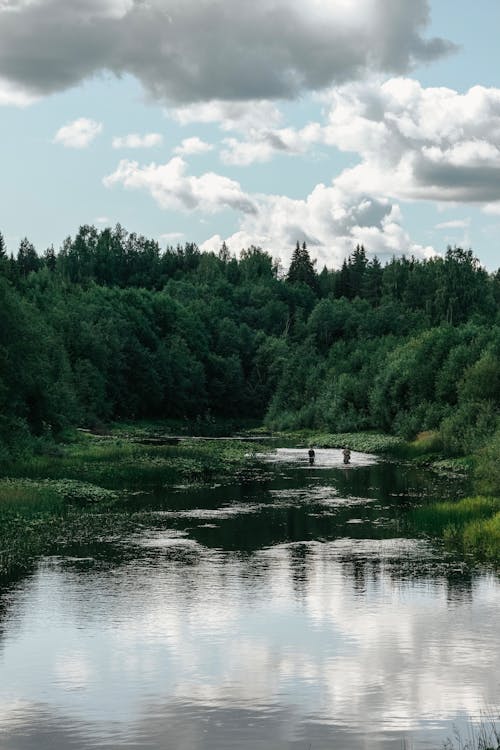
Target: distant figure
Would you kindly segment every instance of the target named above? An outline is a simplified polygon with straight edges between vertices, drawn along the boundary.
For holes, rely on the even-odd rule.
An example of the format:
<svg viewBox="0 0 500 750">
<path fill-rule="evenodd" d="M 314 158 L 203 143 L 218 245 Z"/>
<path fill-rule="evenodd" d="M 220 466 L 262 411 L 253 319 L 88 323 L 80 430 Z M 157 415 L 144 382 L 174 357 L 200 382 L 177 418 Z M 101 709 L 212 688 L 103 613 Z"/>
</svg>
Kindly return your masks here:
<svg viewBox="0 0 500 750">
<path fill-rule="evenodd" d="M 343 450 L 343 462 L 344 464 L 348 464 L 350 463 L 351 453 L 350 448 L 346 446 Z"/>
<path fill-rule="evenodd" d="M 308 449 L 309 464 L 312 465 L 314 464 L 315 458 L 315 452 L 313 448 L 311 446 L 309 450 Z"/>
</svg>

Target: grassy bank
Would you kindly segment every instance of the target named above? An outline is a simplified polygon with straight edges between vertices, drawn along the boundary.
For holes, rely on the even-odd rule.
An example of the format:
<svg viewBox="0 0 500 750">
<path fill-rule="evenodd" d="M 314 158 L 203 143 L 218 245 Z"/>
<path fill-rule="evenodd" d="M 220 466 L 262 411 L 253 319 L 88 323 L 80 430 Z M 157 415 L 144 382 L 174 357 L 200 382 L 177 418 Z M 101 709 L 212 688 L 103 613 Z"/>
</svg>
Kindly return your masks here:
<svg viewBox="0 0 500 750">
<path fill-rule="evenodd" d="M 479 559 L 500 565 L 500 432 L 498 432 L 473 456 L 463 459 L 450 459 L 435 463 L 434 468 L 439 468 L 439 464 L 462 466 L 473 473 L 473 483 L 478 495 L 461 499 L 455 502 L 440 503 L 418 509 L 413 514 L 413 521 L 417 528 L 422 529 L 428 533 L 443 538 L 448 547 L 458 549 Z"/>
<path fill-rule="evenodd" d="M 477 496 L 462 499 L 455 502 L 445 502 L 419 508 L 412 512 L 410 521 L 414 527 L 431 535 L 442 537 L 449 548 L 459 549 L 480 559 L 498 563 L 500 559 L 500 498 Z"/>
</svg>

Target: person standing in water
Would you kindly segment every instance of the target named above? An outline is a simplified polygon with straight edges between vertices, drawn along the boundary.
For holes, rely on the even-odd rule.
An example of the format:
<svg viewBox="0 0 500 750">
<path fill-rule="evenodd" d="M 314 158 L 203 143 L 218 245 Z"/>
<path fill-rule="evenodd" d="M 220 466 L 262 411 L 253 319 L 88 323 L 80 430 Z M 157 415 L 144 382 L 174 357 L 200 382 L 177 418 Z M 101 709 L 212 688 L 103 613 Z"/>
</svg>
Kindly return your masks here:
<svg viewBox="0 0 500 750">
<path fill-rule="evenodd" d="M 343 462 L 344 464 L 348 464 L 350 463 L 351 453 L 350 448 L 346 446 L 343 450 Z"/>
<path fill-rule="evenodd" d="M 309 465 L 313 466 L 315 459 L 315 452 L 312 446 L 308 449 Z"/>
</svg>

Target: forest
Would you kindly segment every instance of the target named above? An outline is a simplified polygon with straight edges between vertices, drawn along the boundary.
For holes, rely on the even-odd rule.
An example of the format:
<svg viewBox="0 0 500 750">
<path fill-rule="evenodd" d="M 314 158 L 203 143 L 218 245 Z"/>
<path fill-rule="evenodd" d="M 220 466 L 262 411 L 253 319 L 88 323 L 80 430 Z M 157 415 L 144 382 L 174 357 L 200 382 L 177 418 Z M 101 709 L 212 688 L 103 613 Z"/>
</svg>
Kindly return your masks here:
<svg viewBox="0 0 500 750">
<path fill-rule="evenodd" d="M 500 271 L 488 274 L 470 249 L 452 248 L 428 261 L 396 256 L 384 266 L 358 245 L 338 270 L 315 268 L 306 245 L 297 243 L 288 270 L 259 246 L 242 250 L 237 259 L 224 244 L 218 253 L 201 252 L 194 243 L 161 250 L 156 241 L 126 231 L 120 226 L 100 230 L 86 224 L 56 252 L 52 246 L 42 254 L 25 238 L 15 253 L 9 253 L 0 234 L 0 461 L 64 438 L 65 431 L 73 426 L 94 427 L 116 420 L 177 419 L 191 426 L 220 418 L 253 419 L 273 429 L 323 428 L 334 432 L 376 430 L 410 439 L 422 431 L 438 431 L 445 450 L 452 455 L 474 451 L 498 434 L 500 394 Z"/>
</svg>

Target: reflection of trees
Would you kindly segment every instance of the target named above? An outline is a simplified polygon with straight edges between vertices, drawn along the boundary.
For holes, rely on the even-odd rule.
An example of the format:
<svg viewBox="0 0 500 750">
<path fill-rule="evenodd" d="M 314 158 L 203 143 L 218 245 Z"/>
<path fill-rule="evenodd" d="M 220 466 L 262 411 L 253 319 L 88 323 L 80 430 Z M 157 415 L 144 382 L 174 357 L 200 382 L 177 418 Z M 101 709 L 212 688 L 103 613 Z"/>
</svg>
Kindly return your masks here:
<svg viewBox="0 0 500 750">
<path fill-rule="evenodd" d="M 381 560 L 373 559 L 372 560 L 358 558 L 346 559 L 341 561 L 343 575 L 347 579 L 351 580 L 355 595 L 365 595 L 368 584 L 379 585 L 382 574 L 382 565 Z"/>
<path fill-rule="evenodd" d="M 296 544 L 289 547 L 289 559 L 291 578 L 292 583 L 295 594 L 301 598 L 306 595 L 307 591 L 308 578 L 313 570 L 315 562 L 313 554 L 310 547 L 306 544 Z"/>
<path fill-rule="evenodd" d="M 447 601 L 451 604 L 461 604 L 472 601 L 473 595 L 474 576 L 471 571 L 465 568 L 458 571 L 449 571 L 445 578 L 447 589 Z"/>
</svg>

